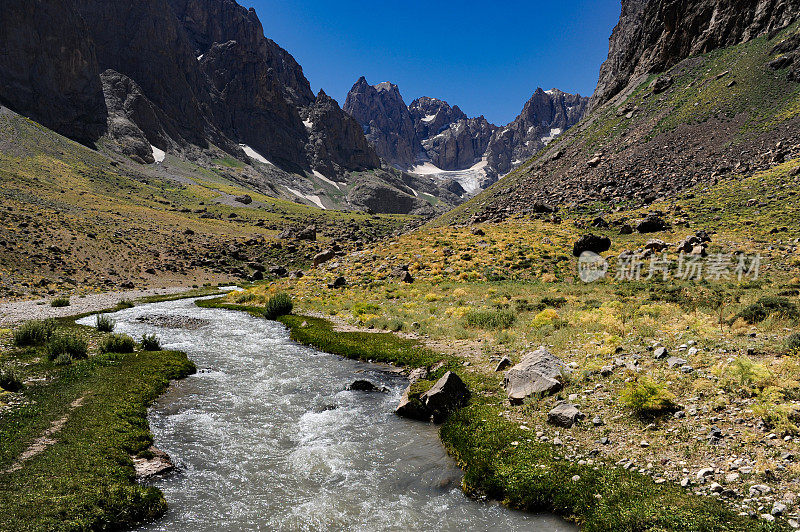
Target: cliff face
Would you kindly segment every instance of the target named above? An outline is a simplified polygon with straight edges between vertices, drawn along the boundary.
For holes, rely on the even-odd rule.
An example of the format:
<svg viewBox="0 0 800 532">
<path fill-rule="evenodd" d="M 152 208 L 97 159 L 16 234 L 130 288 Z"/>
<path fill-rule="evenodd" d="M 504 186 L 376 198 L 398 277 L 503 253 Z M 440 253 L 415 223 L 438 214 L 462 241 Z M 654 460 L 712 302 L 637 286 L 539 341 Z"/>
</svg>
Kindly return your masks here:
<svg viewBox="0 0 800 532">
<path fill-rule="evenodd" d="M 488 146 L 486 153 L 488 166 L 494 174 L 494 178 L 509 172 L 512 168 L 531 157 L 557 137 L 582 119 L 586 111 L 589 99 L 578 95 L 565 93 L 556 89 L 545 91 L 539 88 L 525 105 L 519 116 L 509 125 L 494 132 Z"/>
<path fill-rule="evenodd" d="M 379 155 L 394 165 L 405 167 L 412 166 L 421 150 L 412 116 L 396 85 L 386 82 L 373 86 L 368 84 L 365 78 L 361 77 L 352 88 L 347 97 L 343 109 L 355 119 L 362 126 L 367 139 Z"/>
<path fill-rule="evenodd" d="M 687 57 L 740 43 L 785 27 L 798 18 L 800 0 L 623 0 L 620 19 L 611 36 L 608 59 L 601 68 L 598 84 L 589 108 L 600 105 L 621 91 L 631 82 L 641 75 L 665 71 Z"/>
<path fill-rule="evenodd" d="M 25 0 L 5 0 L 0 18 L 0 101 L 51 129 L 84 143 L 91 144 L 99 138 L 105 129 L 106 112 L 94 44 L 86 36 L 86 26 L 71 2 L 66 0 L 57 2 L 32 2 Z"/>
</svg>

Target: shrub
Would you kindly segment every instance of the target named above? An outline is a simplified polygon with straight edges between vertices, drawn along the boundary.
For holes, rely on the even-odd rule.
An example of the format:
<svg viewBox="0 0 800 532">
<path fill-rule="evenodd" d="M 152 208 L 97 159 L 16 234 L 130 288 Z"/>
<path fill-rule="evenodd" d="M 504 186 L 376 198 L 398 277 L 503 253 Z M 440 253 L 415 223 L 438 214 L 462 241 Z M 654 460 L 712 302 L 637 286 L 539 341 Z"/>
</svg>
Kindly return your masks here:
<svg viewBox="0 0 800 532">
<path fill-rule="evenodd" d="M 99 348 L 101 353 L 133 353 L 136 344 L 134 339 L 127 335 L 121 334 L 113 334 L 106 337 L 100 344 Z"/>
<path fill-rule="evenodd" d="M 652 416 L 667 412 L 674 408 L 674 395 L 663 386 L 650 379 L 642 378 L 637 381 L 629 383 L 623 391 L 621 397 L 623 404 L 629 408 L 636 414 L 642 416 Z"/>
<path fill-rule="evenodd" d="M 54 320 L 35 320 L 24 323 L 14 334 L 14 344 L 18 347 L 26 347 L 45 344 L 51 338 L 56 328 L 56 324 Z"/>
<path fill-rule="evenodd" d="M 53 337 L 48 343 L 46 347 L 46 352 L 49 360 L 54 361 L 60 360 L 60 363 L 67 363 L 73 360 L 84 359 L 88 357 L 88 343 L 84 338 L 74 333 L 65 333 Z"/>
<path fill-rule="evenodd" d="M 120 300 L 117 304 L 117 308 L 122 309 L 133 308 L 135 305 L 131 300 L 127 299 L 122 299 L 124 300 Z"/>
<path fill-rule="evenodd" d="M 531 325 L 535 328 L 540 328 L 546 325 L 552 325 L 555 321 L 559 319 L 558 313 L 555 309 L 551 308 L 546 308 L 536 315 L 532 321 Z"/>
<path fill-rule="evenodd" d="M 144 351 L 161 351 L 161 346 L 159 338 L 154 334 L 149 335 L 142 335 L 141 346 Z"/>
<path fill-rule="evenodd" d="M 23 388 L 23 384 L 21 380 L 13 370 L 2 368 L 0 368 L 0 388 L 9 392 L 18 392 Z"/>
<path fill-rule="evenodd" d="M 564 297 L 559 296 L 555 297 L 550 296 L 546 296 L 541 299 L 539 304 L 541 308 L 553 307 L 554 308 L 560 308 L 568 302 Z"/>
<path fill-rule="evenodd" d="M 108 316 L 104 315 L 98 315 L 96 318 L 96 327 L 98 331 L 103 332 L 112 332 L 114 329 L 116 324 L 115 321 Z"/>
<path fill-rule="evenodd" d="M 66 307 L 70 305 L 70 301 L 69 298 L 65 297 L 59 297 L 54 299 L 53 299 L 50 304 L 52 308 L 53 307 L 59 308 L 60 307 Z"/>
<path fill-rule="evenodd" d="M 464 316 L 465 324 L 469 327 L 483 329 L 506 329 L 512 326 L 516 318 L 513 312 L 509 310 L 469 310 Z"/>
<path fill-rule="evenodd" d="M 281 316 L 287 315 L 291 313 L 293 309 L 293 303 L 291 297 L 285 293 L 278 293 L 267 301 L 262 312 L 267 319 L 274 320 Z"/>
<path fill-rule="evenodd" d="M 796 319 L 798 316 L 798 310 L 796 305 L 784 297 L 776 296 L 766 296 L 761 298 L 755 303 L 749 305 L 737 313 L 734 319 L 741 318 L 749 324 L 753 324 L 762 322 L 769 316 L 775 314 L 783 318 L 790 319 Z"/>
<path fill-rule="evenodd" d="M 724 373 L 725 380 L 727 381 L 728 387 L 738 387 L 748 391 L 752 386 L 762 387 L 771 376 L 769 370 L 764 366 L 756 362 L 745 356 L 739 356 L 730 365 L 725 368 Z"/>
<path fill-rule="evenodd" d="M 800 354 L 800 332 L 796 332 L 791 334 L 786 338 L 785 342 L 785 346 L 787 353 L 792 354 Z"/>
</svg>

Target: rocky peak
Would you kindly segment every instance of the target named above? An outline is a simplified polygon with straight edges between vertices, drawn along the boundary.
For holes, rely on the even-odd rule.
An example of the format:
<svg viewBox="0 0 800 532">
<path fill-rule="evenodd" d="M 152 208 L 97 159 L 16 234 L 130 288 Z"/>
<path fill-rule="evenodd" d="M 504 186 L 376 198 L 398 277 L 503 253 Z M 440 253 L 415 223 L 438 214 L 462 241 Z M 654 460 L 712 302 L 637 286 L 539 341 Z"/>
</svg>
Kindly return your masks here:
<svg viewBox="0 0 800 532">
<path fill-rule="evenodd" d="M 336 102 L 321 89 L 313 104 L 304 111 L 305 125 L 310 128 L 307 150 L 312 168 L 328 178 L 342 180 L 347 170 L 366 170 L 380 167 L 380 159 L 365 137 L 361 128 L 357 121 L 342 110 Z"/>
<path fill-rule="evenodd" d="M 641 76 L 666 70 L 688 57 L 748 41 L 756 37 L 786 27 L 800 16 L 800 2 L 793 0 L 623 0 L 620 19 L 611 36 L 608 58 L 601 68 L 598 84 L 590 105 L 593 108 L 607 101 Z"/>
<path fill-rule="evenodd" d="M 489 171 L 494 179 L 508 172 L 517 165 L 531 157 L 539 150 L 543 148 L 558 136 L 581 120 L 586 112 L 589 99 L 578 94 L 569 94 L 556 89 L 545 91 L 538 87 L 531 98 L 524 106 L 522 111 L 515 120 L 508 125 L 495 131 L 490 141 L 486 153 Z"/>
<path fill-rule="evenodd" d="M 452 124 L 461 120 L 466 120 L 468 117 L 457 105 L 452 107 L 445 101 L 434 98 L 426 97 L 422 97 L 415 100 L 410 104 L 409 109 L 414 121 L 416 133 L 419 139 L 427 139 L 441 132 Z"/>
<path fill-rule="evenodd" d="M 497 127 L 489 123 L 484 116 L 474 118 L 464 118 L 450 124 L 437 134 L 423 141 L 423 149 L 429 160 L 437 167 L 443 170 L 451 171 L 467 169 L 480 162 Z"/>
<path fill-rule="evenodd" d="M 384 82 L 374 86 L 368 84 L 363 75 L 354 85 L 348 94 L 343 109 L 361 125 L 367 138 L 379 155 L 394 165 L 401 167 L 407 167 L 412 165 L 421 149 L 415 130 L 413 119 L 403 99 L 397 86 L 389 82 Z"/>
</svg>

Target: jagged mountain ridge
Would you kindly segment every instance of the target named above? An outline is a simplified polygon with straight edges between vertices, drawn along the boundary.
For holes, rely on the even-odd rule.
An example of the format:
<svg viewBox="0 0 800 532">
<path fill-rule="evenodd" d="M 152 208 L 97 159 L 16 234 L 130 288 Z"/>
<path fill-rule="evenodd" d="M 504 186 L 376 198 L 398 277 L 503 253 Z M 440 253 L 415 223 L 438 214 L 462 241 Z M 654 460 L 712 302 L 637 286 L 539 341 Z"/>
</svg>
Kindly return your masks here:
<svg viewBox="0 0 800 532">
<path fill-rule="evenodd" d="M 723 26 L 697 24 L 677 42 L 704 43 L 713 49 L 701 55 L 692 55 L 687 46 L 664 47 L 663 27 L 642 25 L 641 20 L 659 20 L 669 2 L 652 2 L 643 7 L 632 1 L 623 2 L 621 20 L 610 41 L 609 60 L 603 65 L 592 109 L 584 120 L 500 182 L 442 218 L 442 222 L 457 223 L 504 219 L 518 213 L 532 213 L 556 207 L 608 209 L 620 204 L 638 206 L 671 200 L 687 189 L 754 175 L 800 155 L 800 87 L 795 58 L 800 55 L 800 7 L 797 2 L 762 1 L 742 3 L 736 12 L 727 11 Z M 686 13 L 717 13 L 731 2 L 704 0 L 680 3 Z M 609 78 L 609 66 L 625 58 L 660 58 L 658 63 L 636 61 Z M 649 72 L 659 65 L 673 65 L 664 71 Z M 710 34 L 722 46 L 712 46 L 706 37 Z M 640 75 L 635 64 L 645 65 Z M 606 90 L 614 85 L 616 92 Z M 754 19 L 753 13 L 763 13 Z"/>
<path fill-rule="evenodd" d="M 510 124 L 502 128 L 488 122 L 483 116 L 470 118 L 459 108 L 439 99 L 427 97 L 418 98 L 406 107 L 397 85 L 387 82 L 371 86 L 362 75 L 347 96 L 343 109 L 354 117 L 363 127 L 367 138 L 381 156 L 396 167 L 440 178 L 447 177 L 457 179 L 468 192 L 473 192 L 495 181 L 579 121 L 587 108 L 588 98 L 569 94 L 556 90 L 544 91 L 539 88 L 525 105 L 521 114 Z"/>
<path fill-rule="evenodd" d="M 139 164 L 163 163 L 165 155 L 206 165 L 231 156 L 251 167 L 239 178 L 262 192 L 302 202 L 341 208 L 363 208 L 372 203 L 367 195 L 349 193 L 366 181 L 386 186 L 380 204 L 397 213 L 389 197 L 417 212 L 431 210 L 431 205 L 441 203 L 440 210 L 460 199 L 443 187 L 430 187 L 431 198 L 421 201 L 409 189 L 397 188 L 394 170 L 381 170 L 382 162 L 364 136 L 361 126 L 322 91 L 315 97 L 301 67 L 288 52 L 266 37 L 256 12 L 230 0 L 109 0 L 46 0 L 33 4 L 16 0 L 8 0 L 0 23 L 0 45 L 10 53 L 0 54 L 0 101 L 3 105 L 88 146 L 120 154 Z M 417 180 L 412 190 L 421 190 L 427 185 Z"/>
</svg>

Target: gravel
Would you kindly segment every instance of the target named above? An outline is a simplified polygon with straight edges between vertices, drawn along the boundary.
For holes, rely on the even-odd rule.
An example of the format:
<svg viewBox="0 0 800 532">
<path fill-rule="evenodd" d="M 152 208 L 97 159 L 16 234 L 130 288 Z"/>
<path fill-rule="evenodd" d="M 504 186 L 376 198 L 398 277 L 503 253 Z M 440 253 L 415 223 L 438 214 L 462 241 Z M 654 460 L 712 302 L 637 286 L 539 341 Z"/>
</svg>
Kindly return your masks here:
<svg viewBox="0 0 800 532">
<path fill-rule="evenodd" d="M 185 287 L 164 288 L 101 293 L 82 296 L 73 296 L 70 300 L 70 306 L 54 308 L 50 306 L 50 299 L 43 299 L 13 302 L 0 304 L 0 326 L 8 326 L 21 322 L 34 319 L 56 318 L 98 311 L 113 307 L 123 299 L 134 300 L 138 298 L 156 295 L 170 295 L 191 290 Z"/>
</svg>

